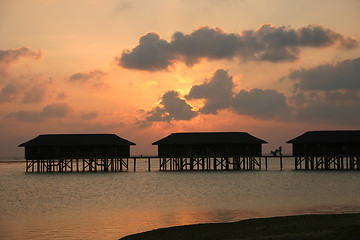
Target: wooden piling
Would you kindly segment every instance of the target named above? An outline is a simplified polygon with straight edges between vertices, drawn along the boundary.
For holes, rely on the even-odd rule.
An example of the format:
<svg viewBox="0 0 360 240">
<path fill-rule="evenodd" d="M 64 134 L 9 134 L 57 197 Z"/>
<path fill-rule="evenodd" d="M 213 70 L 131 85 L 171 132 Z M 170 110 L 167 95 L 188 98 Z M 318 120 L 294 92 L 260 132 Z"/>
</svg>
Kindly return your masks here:
<svg viewBox="0 0 360 240">
<path fill-rule="evenodd" d="M 265 169 L 267 172 L 268 168 L 268 164 L 267 157 L 265 157 Z"/>
</svg>

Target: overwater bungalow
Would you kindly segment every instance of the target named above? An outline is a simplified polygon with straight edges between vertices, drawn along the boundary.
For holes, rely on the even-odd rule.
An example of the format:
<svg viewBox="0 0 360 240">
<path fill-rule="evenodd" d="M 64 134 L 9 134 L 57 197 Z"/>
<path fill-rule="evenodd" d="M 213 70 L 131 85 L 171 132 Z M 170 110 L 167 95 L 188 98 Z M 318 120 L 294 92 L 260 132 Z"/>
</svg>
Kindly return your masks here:
<svg viewBox="0 0 360 240">
<path fill-rule="evenodd" d="M 27 161 L 27 170 L 31 167 L 34 172 L 34 165 L 37 164 L 38 171 L 54 171 L 52 170 L 62 171 L 69 167 L 72 172 L 73 164 L 73 160 L 76 160 L 77 164 L 76 170 L 79 171 L 78 161 L 83 160 L 83 170 L 88 169 L 90 171 L 96 171 L 99 167 L 105 171 L 109 169 L 114 170 L 118 169 L 116 165 L 121 169 L 124 164 L 122 158 L 130 157 L 130 146 L 136 144 L 113 134 L 49 134 L 45 135 L 40 135 L 35 138 L 23 143 L 18 146 L 21 147 L 25 147 L 25 158 Z"/>
<path fill-rule="evenodd" d="M 181 170 L 186 169 L 195 170 L 195 168 L 203 170 L 218 170 L 216 169 L 227 170 L 231 169 L 234 170 L 254 170 L 257 166 L 260 170 L 261 166 L 262 144 L 266 144 L 267 142 L 251 135 L 245 132 L 190 132 L 186 133 L 173 133 L 168 136 L 153 143 L 158 146 L 158 155 L 160 158 L 160 170 L 166 170 L 167 166 L 171 170 Z"/>
<path fill-rule="evenodd" d="M 360 130 L 345 130 L 341 131 L 309 131 L 295 138 L 286 142 L 292 144 L 293 154 L 295 157 L 295 169 L 302 169 L 302 163 L 304 163 L 306 169 L 315 169 L 319 168 L 324 169 L 328 169 L 332 168 L 337 169 L 352 169 L 356 168 L 359 169 L 360 145 Z"/>
<path fill-rule="evenodd" d="M 360 155 L 360 130 L 348 130 L 344 131 L 309 131 L 295 138 L 286 142 L 292 144 L 293 152 L 293 156 L 320 155 Z"/>
<path fill-rule="evenodd" d="M 193 157 L 202 156 L 258 156 L 262 156 L 262 144 L 266 144 L 267 142 L 251 135 L 245 132 L 189 132 L 187 133 L 173 133 L 168 136 L 153 143 L 153 145 L 158 145 L 158 156 L 171 156 L 182 157 L 195 156 Z"/>
</svg>

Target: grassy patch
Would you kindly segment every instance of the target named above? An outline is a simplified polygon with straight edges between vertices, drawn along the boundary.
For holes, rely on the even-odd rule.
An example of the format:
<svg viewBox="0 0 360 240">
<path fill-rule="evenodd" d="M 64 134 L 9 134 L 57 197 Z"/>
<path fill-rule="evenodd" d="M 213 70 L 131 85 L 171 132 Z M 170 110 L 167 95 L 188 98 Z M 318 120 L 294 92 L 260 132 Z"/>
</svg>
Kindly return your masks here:
<svg viewBox="0 0 360 240">
<path fill-rule="evenodd" d="M 183 226 L 159 229 L 147 232 L 136 234 L 121 238 L 123 240 L 135 240 L 139 239 L 144 240 L 181 240 L 191 239 L 202 240 L 226 240 L 249 239 L 278 240 L 321 239 L 328 240 L 347 239 L 351 240 L 360 239 L 360 214 L 339 214 L 335 215 L 307 215 L 269 218 L 256 219 L 252 219 L 231 223 L 205 224 Z"/>
</svg>

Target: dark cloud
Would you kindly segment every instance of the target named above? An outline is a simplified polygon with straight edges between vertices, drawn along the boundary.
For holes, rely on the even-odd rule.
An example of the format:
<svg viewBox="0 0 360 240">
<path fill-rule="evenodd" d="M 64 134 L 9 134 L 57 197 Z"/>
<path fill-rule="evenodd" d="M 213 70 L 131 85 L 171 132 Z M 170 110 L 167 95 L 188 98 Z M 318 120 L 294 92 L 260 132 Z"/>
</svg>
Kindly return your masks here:
<svg viewBox="0 0 360 240">
<path fill-rule="evenodd" d="M 98 113 L 95 111 L 91 112 L 90 112 L 82 115 L 81 118 L 83 120 L 92 120 L 97 118 L 98 117 Z"/>
<path fill-rule="evenodd" d="M 228 109 L 240 115 L 244 115 L 259 119 L 273 119 L 281 121 L 298 122 L 345 125 L 350 124 L 358 124 L 360 120 L 360 90 L 356 89 L 325 90 L 298 91 L 288 98 L 284 94 L 272 89 L 262 89 L 256 88 L 249 90 L 241 90 L 235 94 L 232 78 L 225 70 L 218 69 L 210 79 L 204 81 L 202 84 L 194 85 L 185 97 L 189 101 L 196 99 L 204 100 L 204 105 L 197 113 L 193 110 L 189 103 L 179 97 L 179 93 L 175 91 L 168 91 L 162 96 L 161 100 L 152 110 L 147 112 L 146 120 L 141 122 L 142 126 L 147 126 L 154 121 L 190 120 L 199 113 L 206 114 L 218 114 L 220 109 Z"/>
<path fill-rule="evenodd" d="M 301 69 L 293 71 L 287 78 L 294 79 L 298 79 L 299 83 L 295 86 L 301 90 L 326 90 L 349 89 L 360 89 L 360 58 L 355 59 L 342 61 L 334 65 L 330 64 L 323 64 L 313 68 L 309 69 Z"/>
<path fill-rule="evenodd" d="M 224 33 L 220 28 L 216 28 L 202 27 L 195 31 L 190 34 L 184 34 L 180 32 L 176 32 L 173 36 L 172 42 L 170 44 L 174 52 L 174 56 L 179 60 L 185 61 L 186 65 L 191 66 L 199 62 L 201 58 L 216 59 L 232 59 L 237 53 L 241 44 L 239 35 L 231 33 L 231 34 Z"/>
<path fill-rule="evenodd" d="M 308 102 L 306 95 L 302 92 L 295 94 L 289 98 L 289 102 L 297 106 L 302 105 L 303 105 Z"/>
<path fill-rule="evenodd" d="M 199 112 L 207 114 L 211 113 L 216 115 L 217 110 L 223 109 L 229 107 L 231 103 L 233 96 L 233 90 L 234 86 L 231 75 L 230 77 L 227 72 L 219 68 L 214 74 L 212 78 L 199 85 L 194 85 L 190 90 L 189 94 L 184 97 L 189 100 L 194 99 L 205 99 L 205 103 L 203 107 L 199 111 Z"/>
<path fill-rule="evenodd" d="M 304 108 L 297 109 L 296 115 L 295 119 L 302 122 L 323 123 L 343 125 L 352 124 L 358 124 L 360 121 L 360 111 L 357 110 L 360 109 L 360 101 L 345 102 L 341 101 L 313 101 Z"/>
<path fill-rule="evenodd" d="M 155 33 L 149 33 L 139 39 L 139 45 L 130 51 L 127 50 L 123 52 L 121 56 L 115 59 L 118 64 L 126 68 L 133 69 L 138 69 L 151 71 L 162 70 L 166 69 L 172 64 L 172 60 L 175 60 L 174 52 L 171 48 L 171 44 L 165 40 L 161 39 L 159 35 Z"/>
<path fill-rule="evenodd" d="M 4 86 L 0 92 L 0 103 L 12 102 L 21 92 L 22 91 L 22 87 L 18 84 L 13 83 L 10 83 L 5 86 L 5 88 Z"/>
<path fill-rule="evenodd" d="M 164 93 L 160 101 L 152 110 L 147 112 L 146 122 L 161 121 L 165 121 L 169 122 L 173 120 L 190 120 L 198 115 L 198 113 L 192 110 L 192 106 L 189 105 L 185 100 L 180 98 L 178 91 L 169 91 Z"/>
<path fill-rule="evenodd" d="M 298 59 L 301 47 L 315 47 L 313 48 L 325 47 L 337 44 L 345 48 L 352 48 L 358 46 L 358 41 L 351 38 L 346 38 L 342 35 L 338 33 L 319 25 L 310 25 L 296 30 L 288 27 L 265 24 L 256 30 L 244 30 L 241 34 L 233 33 L 226 33 L 219 28 L 202 27 L 189 34 L 178 32 L 174 34 L 170 42 L 161 38 L 157 33 L 149 33 L 140 38 L 139 44 L 131 50 L 124 50 L 121 56 L 115 58 L 118 65 L 126 68 L 152 71 L 165 70 L 172 66 L 174 62 L 179 61 L 184 62 L 186 65 L 191 66 L 199 62 L 202 58 L 211 59 L 237 59 L 241 61 L 267 61 L 274 62 L 293 61 Z"/>
<path fill-rule="evenodd" d="M 354 90 L 347 90 L 343 92 L 339 91 L 328 91 L 325 93 L 324 100 L 328 102 L 355 102 L 360 101 L 359 94 Z"/>
<path fill-rule="evenodd" d="M 290 111 L 289 110 L 286 102 L 286 98 L 283 94 L 279 93 L 275 90 L 271 90 L 253 89 L 249 91 L 242 90 L 234 96 L 233 89 L 234 91 L 234 85 L 231 78 L 226 71 L 219 69 L 209 81 L 205 81 L 203 84 L 193 86 L 188 94 L 185 98 L 189 100 L 194 99 L 204 99 L 206 104 L 198 111 L 201 113 L 210 114 L 216 114 L 218 110 L 229 108 L 233 109 L 237 113 L 265 119 L 273 118 L 277 116 L 282 116 Z"/>
<path fill-rule="evenodd" d="M 9 113 L 7 117 L 11 119 L 14 119 L 18 121 L 29 122 L 42 122 L 49 119 L 56 118 L 62 118 L 66 116 L 69 112 L 70 111 L 70 107 L 65 103 L 54 103 L 44 107 L 42 111 L 38 112 L 34 111 L 21 111 Z"/>
<path fill-rule="evenodd" d="M 225 109 L 230 109 L 239 114 L 244 115 L 248 115 L 256 118 L 269 119 L 284 117 L 288 118 L 290 111 L 286 101 L 286 97 L 281 93 L 279 93 L 275 90 L 271 90 L 253 89 L 249 91 L 242 90 L 234 96 L 234 85 L 232 81 L 232 77 L 225 70 L 219 69 L 214 74 L 209 80 L 205 80 L 202 84 L 195 85 L 190 89 L 189 94 L 184 97 L 188 100 L 197 99 L 204 99 L 204 106 L 197 112 L 205 114 L 218 114 L 218 110 Z M 156 105 L 148 114 L 146 121 L 169 121 L 173 119 L 190 120 L 197 115 L 197 114 L 185 100 L 179 98 L 179 94 L 175 91 L 169 91 L 163 95 L 160 104 Z"/>
<path fill-rule="evenodd" d="M 289 108 L 286 102 L 286 98 L 283 93 L 279 93 L 275 90 L 266 89 L 266 90 L 255 88 L 249 91 L 241 90 L 234 98 L 231 107 L 239 114 L 249 115 L 258 118 L 265 119 L 269 119 L 283 117 L 290 113 Z"/>
</svg>

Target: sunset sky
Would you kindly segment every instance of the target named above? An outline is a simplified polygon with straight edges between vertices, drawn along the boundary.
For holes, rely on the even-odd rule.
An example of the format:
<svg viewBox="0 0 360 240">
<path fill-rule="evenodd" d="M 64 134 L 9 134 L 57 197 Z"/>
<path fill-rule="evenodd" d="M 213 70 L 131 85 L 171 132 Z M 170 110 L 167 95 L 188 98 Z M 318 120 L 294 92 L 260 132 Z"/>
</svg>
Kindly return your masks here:
<svg viewBox="0 0 360 240">
<path fill-rule="evenodd" d="M 23 156 L 23 150 L 17 145 L 40 134 L 61 133 L 114 133 L 137 144 L 131 148 L 132 155 L 156 154 L 156 148 L 151 143 L 174 132 L 203 131 L 243 131 L 270 142 L 262 149 L 265 155 L 282 144 L 284 153 L 291 153 L 291 146 L 285 142 L 309 130 L 327 130 L 360 129 L 360 1 L 356 0 L 270 0 L 202 0 L 196 1 L 180 0 L 0 0 L 0 157 L 13 156 Z"/>
</svg>

